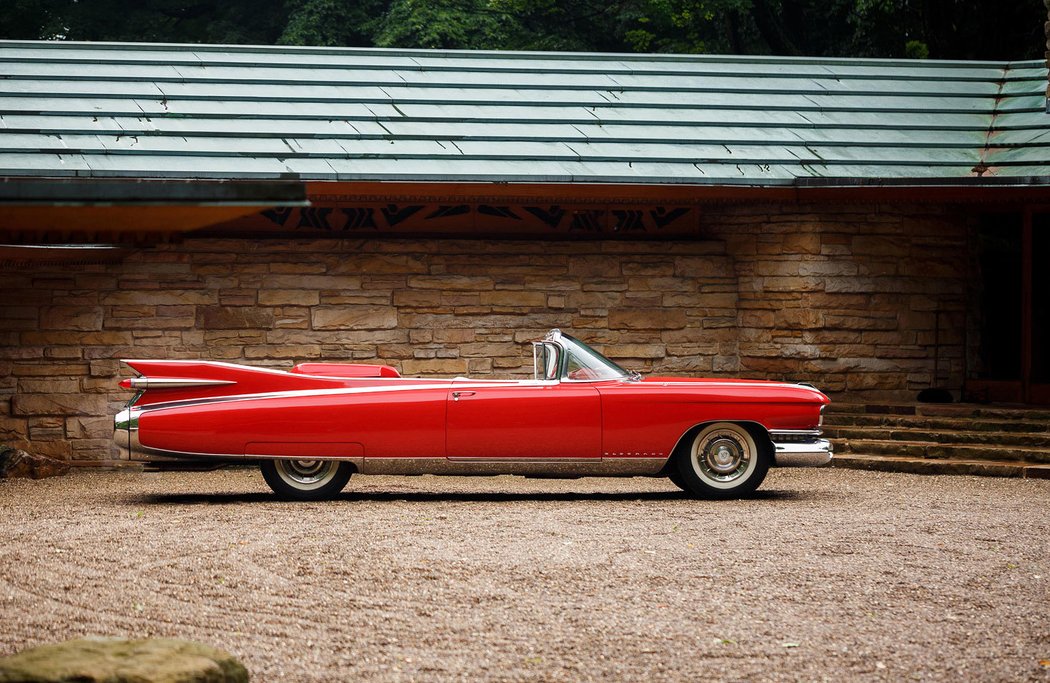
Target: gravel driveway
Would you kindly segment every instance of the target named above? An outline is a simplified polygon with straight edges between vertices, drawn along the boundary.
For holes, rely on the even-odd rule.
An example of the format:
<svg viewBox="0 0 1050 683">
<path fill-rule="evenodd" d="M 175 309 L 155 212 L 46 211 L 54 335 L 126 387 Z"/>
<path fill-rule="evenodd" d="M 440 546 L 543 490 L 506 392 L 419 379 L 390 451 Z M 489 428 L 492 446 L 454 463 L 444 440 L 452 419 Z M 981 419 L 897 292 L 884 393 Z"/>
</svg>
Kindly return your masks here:
<svg viewBox="0 0 1050 683">
<path fill-rule="evenodd" d="M 40 643 L 89 635 L 181 637 L 225 648 L 241 658 L 257 681 L 420 680 L 1050 680 L 1050 481 L 909 475 L 843 470 L 773 470 L 757 497 L 744 501 L 710 502 L 685 499 L 670 483 L 656 479 L 527 480 L 522 478 L 354 477 L 340 501 L 328 503 L 277 503 L 256 471 L 242 469 L 205 473 L 82 472 L 49 481 L 0 481 L 0 656 Z"/>
</svg>

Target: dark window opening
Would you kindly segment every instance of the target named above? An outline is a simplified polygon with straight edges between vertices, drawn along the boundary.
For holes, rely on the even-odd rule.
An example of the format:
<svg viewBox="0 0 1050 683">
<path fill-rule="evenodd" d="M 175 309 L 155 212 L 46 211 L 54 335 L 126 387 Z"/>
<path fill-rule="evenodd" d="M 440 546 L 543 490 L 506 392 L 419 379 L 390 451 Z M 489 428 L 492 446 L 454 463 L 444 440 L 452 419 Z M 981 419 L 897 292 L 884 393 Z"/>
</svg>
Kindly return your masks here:
<svg viewBox="0 0 1050 683">
<path fill-rule="evenodd" d="M 1031 300 L 1032 307 L 1031 318 L 1031 383 L 1050 384 L 1050 214 L 1035 214 L 1033 218 L 1032 231 L 1032 269 Z"/>
<path fill-rule="evenodd" d="M 978 232 L 980 309 L 979 328 L 980 342 L 974 378 L 988 380 L 1020 380 L 1022 369 L 1021 349 L 1022 345 L 1022 217 L 1018 214 L 990 214 L 982 217 Z"/>
</svg>

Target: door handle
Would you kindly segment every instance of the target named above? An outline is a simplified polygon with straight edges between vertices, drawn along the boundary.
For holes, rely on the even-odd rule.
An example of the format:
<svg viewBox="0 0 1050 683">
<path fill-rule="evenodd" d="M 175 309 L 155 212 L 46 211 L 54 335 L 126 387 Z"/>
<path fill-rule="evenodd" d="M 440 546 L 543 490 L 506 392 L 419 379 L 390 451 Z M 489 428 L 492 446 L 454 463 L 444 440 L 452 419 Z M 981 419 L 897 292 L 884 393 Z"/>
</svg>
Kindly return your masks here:
<svg viewBox="0 0 1050 683">
<path fill-rule="evenodd" d="M 458 401 L 461 396 L 466 397 L 475 395 L 476 392 L 472 391 L 453 391 L 452 396 L 454 401 Z"/>
</svg>

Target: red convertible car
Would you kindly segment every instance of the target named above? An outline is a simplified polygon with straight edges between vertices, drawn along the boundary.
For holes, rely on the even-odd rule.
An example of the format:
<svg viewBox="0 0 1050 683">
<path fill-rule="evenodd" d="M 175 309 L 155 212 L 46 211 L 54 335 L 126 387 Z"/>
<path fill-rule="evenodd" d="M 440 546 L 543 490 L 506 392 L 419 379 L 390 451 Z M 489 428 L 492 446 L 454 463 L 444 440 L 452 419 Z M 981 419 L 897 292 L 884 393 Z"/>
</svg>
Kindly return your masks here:
<svg viewBox="0 0 1050 683">
<path fill-rule="evenodd" d="M 665 476 L 691 495 L 729 499 L 750 493 L 761 484 L 770 466 L 827 464 L 832 450 L 819 431 L 828 397 L 808 385 L 762 381 L 644 377 L 625 370 L 572 336 L 553 329 L 543 340 L 533 343 L 534 378 L 525 380 L 403 378 L 392 366 L 306 362 L 286 371 L 196 360 L 125 360 L 140 375 L 120 383 L 137 394 L 115 418 L 115 439 L 137 459 L 159 469 L 201 468 L 239 462 L 258 462 L 267 483 L 281 498 L 303 500 L 333 498 L 354 474 L 509 474 L 550 477 L 613 476 Z"/>
</svg>

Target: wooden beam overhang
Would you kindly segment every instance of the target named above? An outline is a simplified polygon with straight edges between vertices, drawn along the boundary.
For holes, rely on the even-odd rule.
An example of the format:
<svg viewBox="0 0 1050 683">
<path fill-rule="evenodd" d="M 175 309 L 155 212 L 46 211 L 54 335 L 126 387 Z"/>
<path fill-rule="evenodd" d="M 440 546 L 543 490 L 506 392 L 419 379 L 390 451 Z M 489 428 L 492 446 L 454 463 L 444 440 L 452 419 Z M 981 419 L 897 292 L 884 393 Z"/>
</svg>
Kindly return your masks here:
<svg viewBox="0 0 1050 683">
<path fill-rule="evenodd" d="M 26 178 L 0 178 L 0 244 L 122 244 L 167 241 L 189 235 L 213 237 L 285 237 L 406 236 L 562 239 L 686 239 L 699 236 L 703 207 L 728 203 L 896 203 L 949 204 L 974 203 L 1010 207 L 1050 203 L 1050 178 L 1005 178 L 985 176 L 926 183 L 840 179 L 803 179 L 792 184 L 766 186 L 584 183 L 513 183 L 277 181 Z"/>
<path fill-rule="evenodd" d="M 308 205 L 304 183 L 292 181 L 96 179 L 0 177 L 0 243 L 119 243 L 163 240 L 208 226 L 255 214 L 273 207 L 298 207 Z"/>
<path fill-rule="evenodd" d="M 990 178 L 975 178 L 970 181 L 925 186 L 896 183 L 847 183 L 832 185 L 737 186 L 582 183 L 487 183 L 307 182 L 308 207 L 272 209 L 198 231 L 197 236 L 308 237 L 464 237 L 522 239 L 702 239 L 702 215 L 706 207 L 731 203 L 827 204 L 829 214 L 837 203 L 916 203 L 952 205 L 979 202 L 992 206 L 1013 208 L 1050 201 L 1050 184 L 998 182 Z"/>
</svg>

